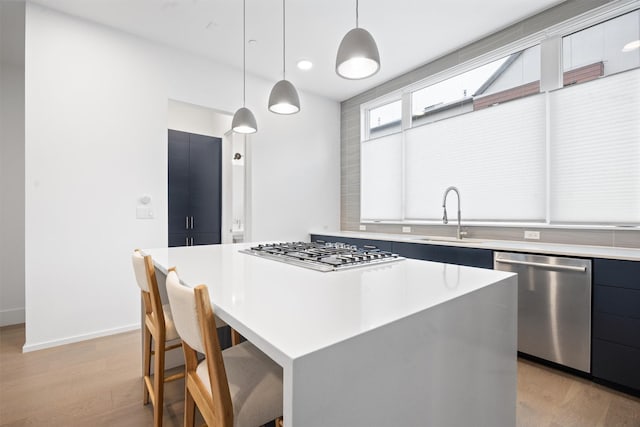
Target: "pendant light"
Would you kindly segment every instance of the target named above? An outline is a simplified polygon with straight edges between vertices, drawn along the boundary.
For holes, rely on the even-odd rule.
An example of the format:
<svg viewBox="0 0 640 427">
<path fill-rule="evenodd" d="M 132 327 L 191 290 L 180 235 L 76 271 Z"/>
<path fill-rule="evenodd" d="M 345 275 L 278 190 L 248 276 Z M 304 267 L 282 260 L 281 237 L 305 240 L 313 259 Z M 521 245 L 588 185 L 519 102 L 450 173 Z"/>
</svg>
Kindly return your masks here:
<svg viewBox="0 0 640 427">
<path fill-rule="evenodd" d="M 234 132 L 246 134 L 255 133 L 257 130 L 257 122 L 252 112 L 245 106 L 246 104 L 246 0 L 243 0 L 243 107 L 237 110 L 232 120 L 232 129 Z"/>
<path fill-rule="evenodd" d="M 282 114 L 290 114 L 297 113 L 300 109 L 300 103 L 298 94 L 293 84 L 286 79 L 286 63 L 285 18 L 285 0 L 283 0 L 282 10 L 283 12 L 283 79 L 275 84 L 270 94 L 268 106 L 269 110 L 275 113 Z"/>
<path fill-rule="evenodd" d="M 358 0 L 356 0 L 356 27 L 348 32 L 341 41 L 338 51 L 336 61 L 336 73 L 340 76 L 346 79 L 363 79 L 371 76 L 378 72 L 380 68 L 380 59 L 378 49 L 374 39 L 367 30 L 358 27 Z"/>
</svg>

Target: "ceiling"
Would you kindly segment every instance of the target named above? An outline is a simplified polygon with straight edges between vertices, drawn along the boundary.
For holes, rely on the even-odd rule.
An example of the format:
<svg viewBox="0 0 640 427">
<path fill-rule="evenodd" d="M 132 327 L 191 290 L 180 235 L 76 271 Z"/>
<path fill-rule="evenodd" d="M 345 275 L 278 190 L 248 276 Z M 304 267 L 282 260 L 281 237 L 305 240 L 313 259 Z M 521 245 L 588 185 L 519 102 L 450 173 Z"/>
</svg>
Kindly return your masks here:
<svg viewBox="0 0 640 427">
<path fill-rule="evenodd" d="M 437 0 L 362 0 L 359 6 L 359 24 L 373 35 L 378 45 L 382 62 L 381 70 L 373 77 L 359 81 L 343 80 L 334 71 L 337 48 L 344 34 L 355 26 L 355 1 L 337 0 L 289 0 L 286 4 L 287 19 L 286 54 L 287 79 L 300 89 L 342 101 L 469 43 L 562 2 L 562 0 Z M 148 39 L 211 58 L 218 62 L 242 69 L 242 0 L 34 0 L 33 2 L 118 29 Z M 282 2 L 278 0 L 246 0 L 247 20 L 247 41 L 256 40 L 247 44 L 247 72 L 274 81 L 282 79 Z M 302 58 L 310 59 L 315 66 L 309 71 L 298 70 L 295 63 Z"/>
</svg>

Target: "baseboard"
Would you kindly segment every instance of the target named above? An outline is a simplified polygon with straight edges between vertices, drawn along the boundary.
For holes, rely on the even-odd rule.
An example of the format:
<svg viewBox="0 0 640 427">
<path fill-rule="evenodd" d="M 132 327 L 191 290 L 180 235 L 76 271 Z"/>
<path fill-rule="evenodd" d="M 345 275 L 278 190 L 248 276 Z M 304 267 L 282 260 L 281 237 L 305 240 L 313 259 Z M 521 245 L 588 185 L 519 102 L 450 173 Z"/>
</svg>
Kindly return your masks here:
<svg viewBox="0 0 640 427">
<path fill-rule="evenodd" d="M 122 327 L 104 330 L 82 335 L 78 335 L 56 340 L 46 341 L 38 343 L 25 343 L 22 349 L 23 353 L 64 345 L 87 340 L 131 331 L 140 329 L 140 323 L 128 325 Z"/>
<path fill-rule="evenodd" d="M 0 327 L 12 325 L 25 323 L 25 308 L 15 308 L 13 309 L 6 309 L 0 310 Z"/>
</svg>

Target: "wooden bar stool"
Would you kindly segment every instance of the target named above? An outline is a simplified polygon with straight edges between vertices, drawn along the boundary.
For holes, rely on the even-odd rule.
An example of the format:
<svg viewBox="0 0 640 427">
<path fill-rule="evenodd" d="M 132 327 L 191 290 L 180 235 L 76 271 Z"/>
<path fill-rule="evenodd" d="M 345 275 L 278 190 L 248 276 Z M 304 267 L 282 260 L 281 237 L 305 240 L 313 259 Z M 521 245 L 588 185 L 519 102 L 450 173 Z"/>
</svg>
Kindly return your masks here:
<svg viewBox="0 0 640 427">
<path fill-rule="evenodd" d="M 168 304 L 162 305 L 158 289 L 158 285 L 152 260 L 150 256 L 142 256 L 139 250 L 135 250 L 132 256 L 133 267 L 137 283 L 141 291 L 145 312 L 143 324 L 143 404 L 147 405 L 151 401 L 154 411 L 154 426 L 158 427 L 162 426 L 163 410 L 164 383 L 185 377 L 183 372 L 165 377 L 164 367 L 165 363 L 165 352 L 182 346 L 172 318 Z M 154 355 L 154 368 L 153 377 L 151 373 L 151 355 Z"/>
<path fill-rule="evenodd" d="M 283 393 L 282 376 L 282 368 L 253 345 L 247 341 L 221 351 L 215 325 L 215 319 L 207 287 L 201 284 L 194 289 L 183 286 L 180 281 L 175 269 L 170 269 L 166 281 L 167 291 L 177 331 L 182 338 L 186 364 L 184 425 L 191 427 L 194 423 L 196 404 L 209 427 L 258 427 L 282 416 Z M 204 361 L 198 362 L 197 352 L 203 353 L 205 357 Z"/>
</svg>

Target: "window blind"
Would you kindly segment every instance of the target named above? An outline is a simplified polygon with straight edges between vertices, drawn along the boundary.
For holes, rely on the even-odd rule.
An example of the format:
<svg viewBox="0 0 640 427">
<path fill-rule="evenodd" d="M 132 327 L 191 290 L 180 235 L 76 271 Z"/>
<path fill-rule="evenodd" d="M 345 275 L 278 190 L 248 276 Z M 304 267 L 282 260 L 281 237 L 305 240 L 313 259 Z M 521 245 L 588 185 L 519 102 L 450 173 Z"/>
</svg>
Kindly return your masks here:
<svg viewBox="0 0 640 427">
<path fill-rule="evenodd" d="M 405 132 L 405 218 L 416 220 L 438 220 L 442 218 L 442 199 L 444 190 L 449 186 L 457 186 L 461 194 L 463 220 L 506 221 L 544 221 L 546 214 L 546 181 L 545 104 L 544 93 L 512 101 L 499 105 L 411 129 Z M 450 221 L 455 218 L 456 201 L 455 194 L 451 194 L 447 204 Z"/>
<path fill-rule="evenodd" d="M 402 132 L 363 142 L 361 146 L 361 220 L 402 220 Z"/>
<path fill-rule="evenodd" d="M 550 94 L 550 127 L 551 149 L 550 174 L 550 221 L 561 223 L 621 223 L 640 224 L 640 68 L 630 71 L 559 90 Z"/>
</svg>

